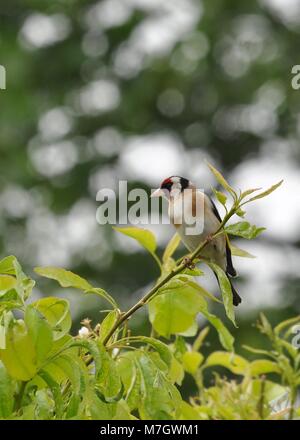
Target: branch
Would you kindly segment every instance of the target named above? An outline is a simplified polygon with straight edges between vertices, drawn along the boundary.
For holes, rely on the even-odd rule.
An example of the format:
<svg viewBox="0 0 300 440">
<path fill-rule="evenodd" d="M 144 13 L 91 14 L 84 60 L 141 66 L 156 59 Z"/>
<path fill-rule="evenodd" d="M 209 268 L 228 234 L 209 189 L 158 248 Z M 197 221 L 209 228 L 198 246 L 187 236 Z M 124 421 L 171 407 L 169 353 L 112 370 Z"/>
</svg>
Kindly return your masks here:
<svg viewBox="0 0 300 440">
<path fill-rule="evenodd" d="M 104 347 L 108 342 L 109 340 L 118 328 L 127 320 L 138 310 L 142 307 L 168 282 L 174 277 L 183 271 L 187 267 L 187 263 L 183 261 L 185 257 L 183 257 L 177 264 L 175 268 L 168 274 L 146 294 L 133 306 L 126 312 L 121 314 L 119 318 L 106 336 L 103 341 Z M 234 205 L 228 213 L 227 213 L 216 232 L 212 235 L 206 238 L 195 250 L 188 258 L 188 262 L 192 263 L 203 249 L 218 235 L 220 234 L 224 226 L 227 222 L 235 213 L 237 208 Z"/>
</svg>

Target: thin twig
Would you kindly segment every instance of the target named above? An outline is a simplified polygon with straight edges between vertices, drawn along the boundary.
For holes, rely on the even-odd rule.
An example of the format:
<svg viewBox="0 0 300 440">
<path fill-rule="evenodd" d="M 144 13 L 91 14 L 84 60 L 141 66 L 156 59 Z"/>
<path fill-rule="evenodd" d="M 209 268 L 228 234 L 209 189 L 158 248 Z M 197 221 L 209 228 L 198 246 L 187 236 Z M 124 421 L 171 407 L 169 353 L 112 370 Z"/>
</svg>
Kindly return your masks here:
<svg viewBox="0 0 300 440">
<path fill-rule="evenodd" d="M 265 393 L 266 377 L 264 374 L 261 378 L 261 384 L 260 397 L 258 403 L 258 413 L 262 421 L 263 419 L 264 421 L 264 411 L 265 397 Z"/>
</svg>

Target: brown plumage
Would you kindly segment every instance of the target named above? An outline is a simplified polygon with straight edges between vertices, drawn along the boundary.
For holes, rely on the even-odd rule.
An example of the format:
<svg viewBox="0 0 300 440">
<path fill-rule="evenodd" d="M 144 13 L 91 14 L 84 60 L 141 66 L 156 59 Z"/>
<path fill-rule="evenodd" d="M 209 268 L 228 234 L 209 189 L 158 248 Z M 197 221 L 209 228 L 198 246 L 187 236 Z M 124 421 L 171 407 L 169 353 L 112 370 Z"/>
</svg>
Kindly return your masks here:
<svg viewBox="0 0 300 440">
<path fill-rule="evenodd" d="M 169 216 L 172 223 L 175 227 L 183 242 L 189 251 L 193 252 L 199 245 L 203 241 L 209 236 L 214 234 L 218 229 L 222 220 L 212 200 L 202 192 L 196 189 L 194 185 L 186 179 L 178 176 L 172 176 L 164 181 L 158 191 L 152 195 L 164 195 L 169 201 Z M 212 240 L 201 252 L 199 256 L 209 260 L 219 265 L 228 276 L 232 277 L 236 276 L 236 272 L 233 266 L 228 237 L 224 234 L 222 234 Z M 241 302 L 241 298 L 236 291 L 230 279 L 233 297 L 233 304 L 237 306 Z M 199 231 L 193 234 L 189 233 L 194 221 L 199 227 Z"/>
</svg>

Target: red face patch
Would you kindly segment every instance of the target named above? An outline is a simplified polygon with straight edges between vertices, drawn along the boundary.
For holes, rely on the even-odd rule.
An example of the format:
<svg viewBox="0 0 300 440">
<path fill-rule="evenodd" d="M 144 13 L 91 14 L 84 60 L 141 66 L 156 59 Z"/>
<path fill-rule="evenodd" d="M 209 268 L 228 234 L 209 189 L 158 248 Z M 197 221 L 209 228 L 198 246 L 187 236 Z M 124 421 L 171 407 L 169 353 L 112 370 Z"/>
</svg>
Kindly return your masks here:
<svg viewBox="0 0 300 440">
<path fill-rule="evenodd" d="M 171 178 L 168 178 L 166 179 L 162 182 L 161 187 L 165 186 L 169 184 L 172 184 L 172 182 Z"/>
</svg>

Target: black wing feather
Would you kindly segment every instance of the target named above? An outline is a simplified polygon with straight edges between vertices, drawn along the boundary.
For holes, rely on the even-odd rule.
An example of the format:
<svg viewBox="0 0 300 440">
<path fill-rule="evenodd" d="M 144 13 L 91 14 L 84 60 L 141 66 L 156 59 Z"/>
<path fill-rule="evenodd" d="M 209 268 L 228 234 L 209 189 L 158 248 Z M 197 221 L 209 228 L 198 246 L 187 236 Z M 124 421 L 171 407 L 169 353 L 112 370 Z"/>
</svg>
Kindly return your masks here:
<svg viewBox="0 0 300 440">
<path fill-rule="evenodd" d="M 227 238 L 226 239 L 226 257 L 227 265 L 226 272 L 233 277 L 234 277 L 237 275 L 236 271 L 233 266 L 232 259 L 231 251 L 229 246 Z M 221 216 L 220 215 L 218 211 L 216 206 L 212 200 L 213 199 L 210 199 L 211 205 L 212 203 L 212 208 L 213 212 L 219 221 L 222 222 Z"/>
</svg>

